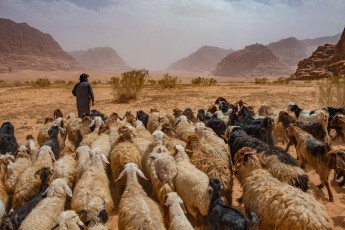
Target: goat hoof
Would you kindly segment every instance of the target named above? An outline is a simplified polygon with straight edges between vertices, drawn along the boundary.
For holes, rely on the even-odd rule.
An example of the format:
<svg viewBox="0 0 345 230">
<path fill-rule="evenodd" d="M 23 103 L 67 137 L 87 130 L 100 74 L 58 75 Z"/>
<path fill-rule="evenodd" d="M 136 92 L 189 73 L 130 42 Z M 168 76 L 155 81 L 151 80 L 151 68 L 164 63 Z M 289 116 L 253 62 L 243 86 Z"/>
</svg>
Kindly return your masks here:
<svg viewBox="0 0 345 230">
<path fill-rule="evenodd" d="M 236 200 L 239 204 L 243 203 L 243 197 L 239 197 L 241 198 L 237 198 Z"/>
<path fill-rule="evenodd" d="M 333 198 L 329 198 L 329 202 L 333 202 Z"/>
</svg>

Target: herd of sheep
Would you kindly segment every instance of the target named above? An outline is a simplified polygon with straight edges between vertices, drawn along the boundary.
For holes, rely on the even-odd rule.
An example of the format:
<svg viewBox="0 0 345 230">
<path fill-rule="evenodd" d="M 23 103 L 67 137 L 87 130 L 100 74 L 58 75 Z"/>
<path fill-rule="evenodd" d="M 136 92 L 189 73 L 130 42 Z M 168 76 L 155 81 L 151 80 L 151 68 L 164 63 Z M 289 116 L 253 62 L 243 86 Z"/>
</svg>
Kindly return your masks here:
<svg viewBox="0 0 345 230">
<path fill-rule="evenodd" d="M 107 116 L 96 110 L 80 118 L 71 113 L 65 118 L 58 108 L 53 112 L 53 118 L 47 118 L 36 139 L 28 133 L 25 143 L 18 145 L 13 125 L 9 122 L 4 122 L 0 129 L 0 229 L 108 229 L 108 220 L 116 205 L 114 198 L 118 199 L 118 229 L 169 229 L 173 230 L 208 229 L 334 229 L 334 224 L 323 207 L 308 190 L 311 183 L 305 169 L 306 165 L 312 167 L 320 177 L 319 190 L 326 186 L 329 202 L 334 200 L 329 181 L 330 170 L 335 170 L 335 179 L 344 178 L 339 187 L 345 184 L 345 150 L 331 149 L 331 142 L 339 137 L 345 142 L 345 109 L 329 107 L 311 111 L 301 109 L 294 103 L 289 104 L 286 111 L 272 111 L 267 105 L 260 106 L 257 116 L 252 108 L 242 101 L 232 104 L 220 96 L 213 106 L 195 112 L 190 109 L 173 109 L 171 114 L 162 114 L 153 108 L 149 113 L 138 110 L 135 117 L 129 110 L 122 118 L 115 112 Z M 235 177 L 242 187 L 242 194 L 236 201 L 243 204 L 245 214 L 232 207 L 233 197 L 232 193 Z M 287 152 L 293 145 L 296 149 L 297 160 Z M 287 149 L 275 146 L 280 141 Z"/>
</svg>

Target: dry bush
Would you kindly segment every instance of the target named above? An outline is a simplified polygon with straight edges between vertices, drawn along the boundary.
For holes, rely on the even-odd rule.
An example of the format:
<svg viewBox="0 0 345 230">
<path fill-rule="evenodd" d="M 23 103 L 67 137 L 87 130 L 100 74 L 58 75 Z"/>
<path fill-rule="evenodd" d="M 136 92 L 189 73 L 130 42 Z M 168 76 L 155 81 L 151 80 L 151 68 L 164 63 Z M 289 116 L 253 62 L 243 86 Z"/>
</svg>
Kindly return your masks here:
<svg viewBox="0 0 345 230">
<path fill-rule="evenodd" d="M 193 79 L 192 78 L 191 83 L 192 85 L 205 86 L 212 86 L 217 84 L 217 80 L 213 79 L 214 78 L 206 79 L 204 77 L 200 78 L 202 77 L 198 77 Z"/>
<path fill-rule="evenodd" d="M 149 75 L 148 70 L 142 69 L 140 70 L 135 70 L 127 72 L 121 74 L 121 78 L 116 77 L 112 77 L 110 83 L 112 87 L 114 96 L 119 102 L 126 102 L 132 99 L 136 99 L 138 95 L 142 90 L 144 87 L 145 83 L 149 77 Z"/>
<path fill-rule="evenodd" d="M 65 85 L 66 83 L 66 81 L 64 80 L 56 80 L 55 79 L 54 84 L 59 85 Z"/>
<path fill-rule="evenodd" d="M 51 84 L 50 80 L 46 78 L 39 78 L 35 81 L 32 81 L 31 84 L 33 87 L 44 88 L 49 87 Z"/>
<path fill-rule="evenodd" d="M 290 82 L 289 78 L 280 77 L 278 78 L 271 83 L 278 84 L 289 84 Z"/>
<path fill-rule="evenodd" d="M 318 82 L 317 86 L 318 88 L 319 102 L 322 106 L 343 107 L 345 106 L 345 82 L 344 78 L 335 76 L 323 80 Z"/>
<path fill-rule="evenodd" d="M 150 79 L 148 81 L 147 79 L 147 84 L 152 85 L 152 86 L 156 84 L 158 82 L 156 80 Z"/>
<path fill-rule="evenodd" d="M 265 84 L 269 83 L 269 81 L 267 77 L 262 77 L 264 78 L 255 78 L 254 80 L 255 84 Z"/>
<path fill-rule="evenodd" d="M 170 76 L 167 72 L 165 75 L 164 73 L 163 79 L 158 80 L 158 84 L 162 86 L 164 88 L 175 88 L 177 84 L 177 77 L 174 77 Z"/>
</svg>

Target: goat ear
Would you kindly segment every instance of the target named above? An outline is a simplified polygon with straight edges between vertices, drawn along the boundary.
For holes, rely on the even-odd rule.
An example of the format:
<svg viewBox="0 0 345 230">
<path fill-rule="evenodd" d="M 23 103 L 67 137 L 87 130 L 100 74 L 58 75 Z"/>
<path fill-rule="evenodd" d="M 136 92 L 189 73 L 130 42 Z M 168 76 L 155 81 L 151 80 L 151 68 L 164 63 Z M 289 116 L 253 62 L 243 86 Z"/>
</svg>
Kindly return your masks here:
<svg viewBox="0 0 345 230">
<path fill-rule="evenodd" d="M 79 219 L 77 223 L 79 226 L 83 226 L 84 228 L 85 224 L 80 220 Z"/>
<path fill-rule="evenodd" d="M 145 176 L 140 169 L 137 168 L 136 171 L 139 176 L 146 180 L 148 180 Z"/>
<path fill-rule="evenodd" d="M 102 161 L 106 163 L 106 164 L 110 164 L 108 160 L 104 154 L 101 154 Z"/>
<path fill-rule="evenodd" d="M 69 197 L 72 197 L 72 191 L 67 184 L 64 186 L 64 189 L 66 193 Z"/>
<path fill-rule="evenodd" d="M 127 173 L 125 169 L 120 173 L 120 174 L 117 179 L 114 180 L 117 181 L 118 181 L 123 177 L 125 173 Z"/>
<path fill-rule="evenodd" d="M 185 151 L 189 157 L 193 157 L 192 156 L 194 152 L 191 150 L 185 148 Z"/>
</svg>

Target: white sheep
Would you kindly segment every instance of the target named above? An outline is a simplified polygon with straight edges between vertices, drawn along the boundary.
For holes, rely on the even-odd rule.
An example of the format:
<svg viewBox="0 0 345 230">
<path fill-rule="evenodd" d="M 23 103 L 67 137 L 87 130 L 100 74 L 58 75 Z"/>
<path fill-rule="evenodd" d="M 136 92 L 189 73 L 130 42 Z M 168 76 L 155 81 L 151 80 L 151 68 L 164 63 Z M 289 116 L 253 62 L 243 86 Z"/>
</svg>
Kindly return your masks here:
<svg viewBox="0 0 345 230">
<path fill-rule="evenodd" d="M 167 194 L 166 202 L 165 200 L 164 206 L 169 209 L 169 220 L 170 218 L 169 230 L 192 230 L 194 229 L 188 220 L 185 214 L 187 212 L 184 206 L 182 199 L 178 196 L 176 192 L 171 192 Z"/>
<path fill-rule="evenodd" d="M 129 128 L 124 127 L 120 127 L 119 130 L 120 136 L 117 141 L 117 144 L 111 152 L 110 155 L 110 166 L 113 178 L 115 179 L 119 177 L 120 173 L 124 170 L 125 165 L 128 163 L 134 163 L 140 168 L 142 168 L 141 165 L 143 157 L 139 150 L 133 142 L 132 144 L 132 138 L 131 134 L 128 129 Z M 121 180 L 116 183 L 119 187 L 120 193 L 122 192 L 125 186 L 125 180 Z"/>
<path fill-rule="evenodd" d="M 40 180 L 34 176 L 36 171 L 44 167 L 52 167 L 53 163 L 54 155 L 49 146 L 42 146 L 38 152 L 37 151 L 36 159 L 32 166 L 29 167 L 21 173 L 20 177 L 18 177 L 15 187 L 13 197 L 13 207 L 14 209 L 23 205 L 26 203 L 39 192 Z"/>
<path fill-rule="evenodd" d="M 65 146 L 61 153 L 60 153 L 62 157 L 58 160 L 59 161 L 54 162 L 53 167 L 54 171 L 53 172 L 53 177 L 54 179 L 59 178 L 64 178 L 67 182 L 69 187 L 72 188 L 76 176 L 77 162 L 75 159 L 76 157 L 75 147 Z"/>
<path fill-rule="evenodd" d="M 59 216 L 61 212 L 63 212 L 66 200 L 66 195 L 72 198 L 72 191 L 68 186 L 65 180 L 61 178 L 58 178 L 53 181 L 46 191 L 47 196 L 37 204 L 37 205 L 29 214 L 24 220 L 20 226 L 19 230 L 27 230 L 48 229 L 52 229 L 54 226 L 54 220 Z"/>
<path fill-rule="evenodd" d="M 56 230 L 80 230 L 80 228 L 85 226 L 83 222 L 80 219 L 77 213 L 73 210 L 68 210 L 63 212 L 62 212 L 54 222 L 55 223 L 53 229 Z"/>
<path fill-rule="evenodd" d="M 175 159 L 178 171 L 175 181 L 174 185 L 177 193 L 181 197 L 185 204 L 189 213 L 196 219 L 199 224 L 201 222 L 200 217 L 202 216 L 206 217 L 208 213 L 208 210 L 210 202 L 210 197 L 208 193 L 208 187 L 209 179 L 207 175 L 201 171 L 191 164 L 189 159 L 182 145 L 177 145 L 173 154 Z"/>
<path fill-rule="evenodd" d="M 26 147 L 28 151 L 28 152 L 31 156 L 32 161 L 34 161 L 35 160 L 36 154 L 39 148 L 37 143 L 32 135 L 27 135 L 26 140 Z"/>
<path fill-rule="evenodd" d="M 169 151 L 163 144 L 163 139 L 165 134 L 161 130 L 157 130 L 153 132 L 154 140 L 152 144 L 153 149 L 149 153 L 145 155 L 145 162 L 146 170 L 152 183 L 155 192 L 161 204 L 163 204 L 165 200 L 166 196 L 169 192 L 175 191 L 173 182 L 177 174 L 177 169 L 174 158 L 171 155 Z"/>
<path fill-rule="evenodd" d="M 32 165 L 31 157 L 28 153 L 24 152 L 19 152 L 14 162 L 9 164 L 7 167 L 8 171 L 7 169 L 8 172 L 6 176 L 5 184 L 7 188 L 9 193 L 13 193 L 14 189 L 18 179 L 22 173 L 24 171 Z"/>
<path fill-rule="evenodd" d="M 109 160 L 109 155 L 111 150 L 111 146 L 109 134 L 110 130 L 109 129 L 109 125 L 105 124 L 100 126 L 98 131 L 98 135 L 94 141 L 91 145 L 91 149 L 93 149 L 98 148 L 100 151 L 100 153 L 107 157 Z"/>
<path fill-rule="evenodd" d="M 83 137 L 82 141 L 80 142 L 80 146 L 86 145 L 90 147 L 91 147 L 92 144 L 98 136 L 99 135 L 98 132 L 100 128 L 101 125 L 104 124 L 104 123 L 101 117 L 97 116 L 96 116 L 89 126 L 91 126 L 89 127 L 95 126 L 95 129 L 90 133 L 84 136 Z"/>
<path fill-rule="evenodd" d="M 265 163 L 264 159 L 260 159 L 260 155 L 254 150 L 248 147 L 244 147 L 235 154 L 235 164 L 234 168 L 237 177 L 243 189 L 243 197 L 244 207 L 247 213 L 252 212 L 258 216 L 259 222 L 259 229 L 334 229 L 333 221 L 329 218 L 323 206 L 311 195 L 284 183 L 275 178 L 266 170 L 262 168 L 262 162 Z"/>
<path fill-rule="evenodd" d="M 190 162 L 200 170 L 205 173 L 206 173 L 209 178 L 217 178 L 221 181 L 222 187 L 221 191 L 223 196 L 226 198 L 229 204 L 232 204 L 232 191 L 233 185 L 232 164 L 230 158 L 224 159 L 222 155 L 216 154 L 212 154 L 211 149 L 220 149 L 220 147 L 211 143 L 206 143 L 202 144 L 198 135 L 194 134 L 189 136 L 187 144 L 185 150 L 190 158 Z"/>
<path fill-rule="evenodd" d="M 85 169 L 77 183 L 74 189 L 74 195 L 71 202 L 71 208 L 78 212 L 82 210 L 91 210 L 89 202 L 93 197 L 98 197 L 104 200 L 106 207 L 107 213 L 111 213 L 112 209 L 114 208 L 114 204 L 111 195 L 109 186 L 109 182 L 104 166 L 102 162 L 109 163 L 104 155 L 97 153 L 91 152 L 90 159 L 86 161 L 87 167 L 84 167 Z"/>
<path fill-rule="evenodd" d="M 176 137 L 183 141 L 187 142 L 188 138 L 189 135 L 194 133 L 195 131 L 195 127 L 193 122 L 189 121 L 187 117 L 183 115 L 180 115 L 176 120 L 174 126 L 174 130 L 176 134 Z"/>
<path fill-rule="evenodd" d="M 143 173 L 142 173 L 134 163 L 128 163 L 125 168 L 121 173 L 117 180 L 119 180 L 126 175 L 127 177 L 126 187 L 121 199 L 119 206 L 119 217 L 118 222 L 119 230 L 136 229 L 151 229 L 160 230 L 165 229 L 162 214 L 157 203 L 150 199 L 147 195 L 138 181 L 137 174 L 141 177 L 147 180 Z"/>
</svg>

